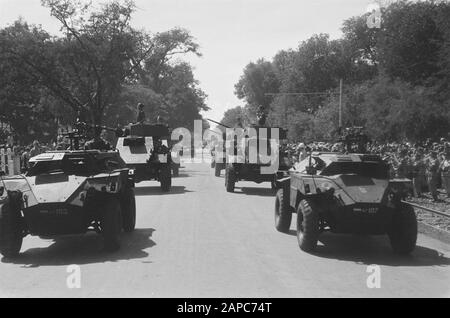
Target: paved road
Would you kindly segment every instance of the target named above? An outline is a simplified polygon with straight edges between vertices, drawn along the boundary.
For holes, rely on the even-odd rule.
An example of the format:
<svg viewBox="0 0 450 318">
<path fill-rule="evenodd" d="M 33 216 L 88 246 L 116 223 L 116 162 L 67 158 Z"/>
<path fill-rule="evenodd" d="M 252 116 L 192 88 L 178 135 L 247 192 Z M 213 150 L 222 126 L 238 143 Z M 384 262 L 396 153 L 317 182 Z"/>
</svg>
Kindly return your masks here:
<svg viewBox="0 0 450 318">
<path fill-rule="evenodd" d="M 21 257 L 12 263 L 0 261 L 0 296 L 33 296 L 90 297 L 95 296 L 194 297 L 263 297 L 344 296 L 381 297 L 450 296 L 450 246 L 420 235 L 416 250 L 411 257 L 399 257 L 392 254 L 386 238 L 323 235 L 318 251 L 315 256 L 299 251 L 293 229 L 291 234 L 282 234 L 275 231 L 273 224 L 273 212 L 274 198 L 268 184 L 239 183 L 235 194 L 225 193 L 223 177 L 217 179 L 206 164 L 186 164 L 179 178 L 175 179 L 172 193 L 162 195 L 156 182 L 140 183 L 136 189 L 138 217 L 136 233 L 123 236 L 122 250 L 111 255 L 101 251 L 101 241 L 96 234 L 60 239 L 55 241 L 29 237 L 25 239 Z M 67 265 L 78 264 L 81 270 L 81 289 L 67 289 Z M 366 284 L 369 264 L 378 264 L 381 270 L 381 289 L 369 289 Z"/>
</svg>

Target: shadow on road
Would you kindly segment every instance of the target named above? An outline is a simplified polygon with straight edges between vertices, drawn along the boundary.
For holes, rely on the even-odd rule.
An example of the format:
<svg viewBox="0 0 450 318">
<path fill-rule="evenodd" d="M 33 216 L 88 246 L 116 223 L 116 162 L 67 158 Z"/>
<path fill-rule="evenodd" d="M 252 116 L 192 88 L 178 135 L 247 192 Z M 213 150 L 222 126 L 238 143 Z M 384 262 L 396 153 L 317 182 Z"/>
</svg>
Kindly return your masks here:
<svg viewBox="0 0 450 318">
<path fill-rule="evenodd" d="M 186 173 L 178 173 L 180 174 L 176 177 L 171 177 L 175 179 L 182 178 L 186 178 L 191 176 L 190 174 Z"/>
<path fill-rule="evenodd" d="M 193 191 L 188 190 L 183 186 L 172 186 L 170 191 L 168 192 L 163 192 L 160 187 L 161 186 L 144 186 L 142 187 L 136 187 L 134 190 L 136 196 L 161 195 L 165 195 L 182 194 L 187 193 Z"/>
<path fill-rule="evenodd" d="M 91 233 L 84 235 L 61 237 L 54 240 L 53 244 L 44 248 L 32 248 L 24 251 L 16 258 L 12 260 L 3 258 L 1 261 L 4 263 L 21 264 L 25 268 L 33 268 L 43 266 L 65 266 L 73 264 L 79 265 L 108 262 L 113 262 L 121 260 L 125 260 L 145 258 L 149 255 L 145 250 L 157 244 L 151 239 L 154 229 L 137 229 L 132 233 L 123 233 L 121 237 L 121 249 L 115 252 L 110 253 L 103 250 L 103 241 L 101 236 L 95 233 Z"/>
<path fill-rule="evenodd" d="M 346 235 L 339 235 L 328 233 L 321 234 L 319 241 L 324 245 L 319 244 L 313 255 L 320 257 L 336 259 L 365 264 L 374 264 L 388 266 L 443 266 L 450 265 L 450 258 L 445 257 L 442 253 L 430 248 L 418 245 L 416 247 L 412 254 L 406 256 L 394 254 L 391 248 L 389 240 L 387 236 L 368 236 Z"/>
<path fill-rule="evenodd" d="M 275 192 L 275 191 L 269 188 L 258 188 L 246 187 L 242 187 L 240 188 L 243 194 L 255 196 L 272 197 L 274 197 L 276 193 Z M 239 189 L 239 187 L 236 187 L 236 189 Z"/>
</svg>

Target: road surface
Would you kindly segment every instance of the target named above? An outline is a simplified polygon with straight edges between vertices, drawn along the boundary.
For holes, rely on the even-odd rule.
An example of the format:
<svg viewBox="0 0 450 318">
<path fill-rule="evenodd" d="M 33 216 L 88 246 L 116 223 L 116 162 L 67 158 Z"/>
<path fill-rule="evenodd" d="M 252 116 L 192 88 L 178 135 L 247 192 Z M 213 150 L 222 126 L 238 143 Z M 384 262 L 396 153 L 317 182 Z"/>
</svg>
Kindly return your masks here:
<svg viewBox="0 0 450 318">
<path fill-rule="evenodd" d="M 295 216 L 290 234 L 279 233 L 274 229 L 273 220 L 274 197 L 269 184 L 238 183 L 236 193 L 225 192 L 223 176 L 217 179 L 207 164 L 190 164 L 180 170 L 180 178 L 174 179 L 172 193 L 162 194 L 156 182 L 142 182 L 135 189 L 137 201 L 137 230 L 132 235 L 123 234 L 121 251 L 111 254 L 102 251 L 100 236 L 93 234 L 63 238 L 55 241 L 31 237 L 25 238 L 21 256 L 10 263 L 4 259 L 0 261 L 0 296 L 79 297 L 305 297 L 418 297 L 450 297 L 450 247 L 420 234 L 415 252 L 409 258 L 393 255 L 386 237 L 370 237 L 323 235 L 316 254 L 307 254 L 299 250 L 294 232 Z M 371 264 L 379 265 L 379 288 L 368 288 L 367 281 L 372 282 Z M 67 282 L 73 282 L 73 273 L 80 273 L 80 288 L 68 288 Z M 72 272 L 70 265 L 78 265 L 79 271 Z"/>
</svg>

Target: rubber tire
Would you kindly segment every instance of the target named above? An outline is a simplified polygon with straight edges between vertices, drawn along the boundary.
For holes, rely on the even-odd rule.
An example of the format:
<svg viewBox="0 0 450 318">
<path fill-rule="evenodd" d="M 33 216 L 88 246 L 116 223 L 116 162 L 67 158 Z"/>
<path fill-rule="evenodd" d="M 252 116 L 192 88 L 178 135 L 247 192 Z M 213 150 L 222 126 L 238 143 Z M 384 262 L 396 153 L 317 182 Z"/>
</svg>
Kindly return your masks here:
<svg viewBox="0 0 450 318">
<path fill-rule="evenodd" d="M 220 177 L 221 173 L 221 169 L 222 170 L 220 165 L 216 164 L 215 167 L 215 177 Z"/>
<path fill-rule="evenodd" d="M 178 177 L 179 175 L 179 167 L 178 165 L 174 165 L 172 168 L 172 171 L 173 177 Z"/>
<path fill-rule="evenodd" d="M 128 186 L 124 191 L 121 201 L 122 223 L 124 232 L 129 233 L 133 232 L 135 230 L 136 220 L 136 203 L 134 189 Z"/>
<path fill-rule="evenodd" d="M 391 229 L 388 234 L 390 239 L 391 245 L 394 253 L 404 255 L 410 254 L 414 249 L 416 245 L 418 228 L 416 215 L 413 208 L 409 205 L 405 204 L 401 204 L 399 211 L 398 209 L 393 216 L 392 225 Z"/>
<path fill-rule="evenodd" d="M 120 247 L 120 242 L 119 237 L 123 227 L 122 222 L 120 203 L 118 199 L 114 197 L 110 197 L 107 201 L 104 206 L 104 208 L 101 223 L 102 234 L 104 241 L 104 247 L 106 251 L 111 252 L 117 251 Z"/>
<path fill-rule="evenodd" d="M 319 215 L 317 210 L 313 208 L 313 204 L 307 200 L 302 200 L 299 205 L 297 211 L 297 238 L 300 249 L 306 252 L 310 252 L 314 251 L 317 245 L 318 239 L 320 232 L 319 219 Z"/>
<path fill-rule="evenodd" d="M 289 232 L 290 227 L 292 218 L 292 213 L 289 204 L 286 199 L 284 195 L 284 189 L 279 189 L 276 194 L 275 207 L 275 214 L 274 212 L 275 220 L 275 228 L 280 232 L 285 233 Z"/>
<path fill-rule="evenodd" d="M 232 166 L 227 166 L 225 170 L 225 183 L 226 191 L 232 193 L 233 193 L 235 189 L 235 185 L 236 181 L 234 169 Z"/>
<path fill-rule="evenodd" d="M 164 192 L 169 192 L 171 188 L 171 171 L 170 166 L 166 165 L 164 165 L 161 169 L 159 178 L 161 185 L 161 190 Z"/>
<path fill-rule="evenodd" d="M 11 259 L 16 257 L 19 255 L 23 240 L 22 217 L 20 212 L 20 208 L 17 202 L 13 202 L 17 197 L 14 195 L 8 198 L 6 202 L 0 207 L 0 252 L 5 258 L 9 258 Z"/>
</svg>

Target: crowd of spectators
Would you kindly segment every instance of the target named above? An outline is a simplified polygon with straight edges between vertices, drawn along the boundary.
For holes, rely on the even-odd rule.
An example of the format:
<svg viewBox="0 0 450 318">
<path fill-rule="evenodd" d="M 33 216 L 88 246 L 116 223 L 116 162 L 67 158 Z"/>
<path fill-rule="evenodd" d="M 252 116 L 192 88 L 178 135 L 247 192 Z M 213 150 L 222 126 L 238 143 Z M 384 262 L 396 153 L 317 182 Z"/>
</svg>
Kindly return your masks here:
<svg viewBox="0 0 450 318">
<path fill-rule="evenodd" d="M 7 149 L 11 149 L 13 155 L 15 160 L 19 160 L 20 164 L 18 165 L 20 168 L 20 172 L 25 172 L 28 168 L 28 163 L 29 159 L 44 152 L 58 149 L 58 143 L 40 143 L 37 139 L 30 144 L 31 145 L 23 146 L 17 145 L 17 143 L 11 144 L 6 143 L 4 144 L 0 144 L 0 148 L 7 150 Z M 2 157 L 0 160 L 5 160 Z"/>
<path fill-rule="evenodd" d="M 377 154 L 381 156 L 385 162 L 389 164 L 391 178 L 407 178 L 413 181 L 413 193 L 415 197 L 421 197 L 425 192 L 429 192 L 434 200 L 438 200 L 438 188 L 443 188 L 450 199 L 450 142 L 443 138 L 436 142 L 429 140 L 422 143 L 400 142 L 385 143 L 373 142 L 368 142 L 365 146 L 367 152 Z M 311 151 L 336 152 L 345 152 L 346 148 L 343 142 L 334 143 L 324 142 L 312 142 L 306 144 L 302 142 L 298 143 L 292 143 L 287 145 L 287 150 L 293 162 L 303 161 Z"/>
</svg>

